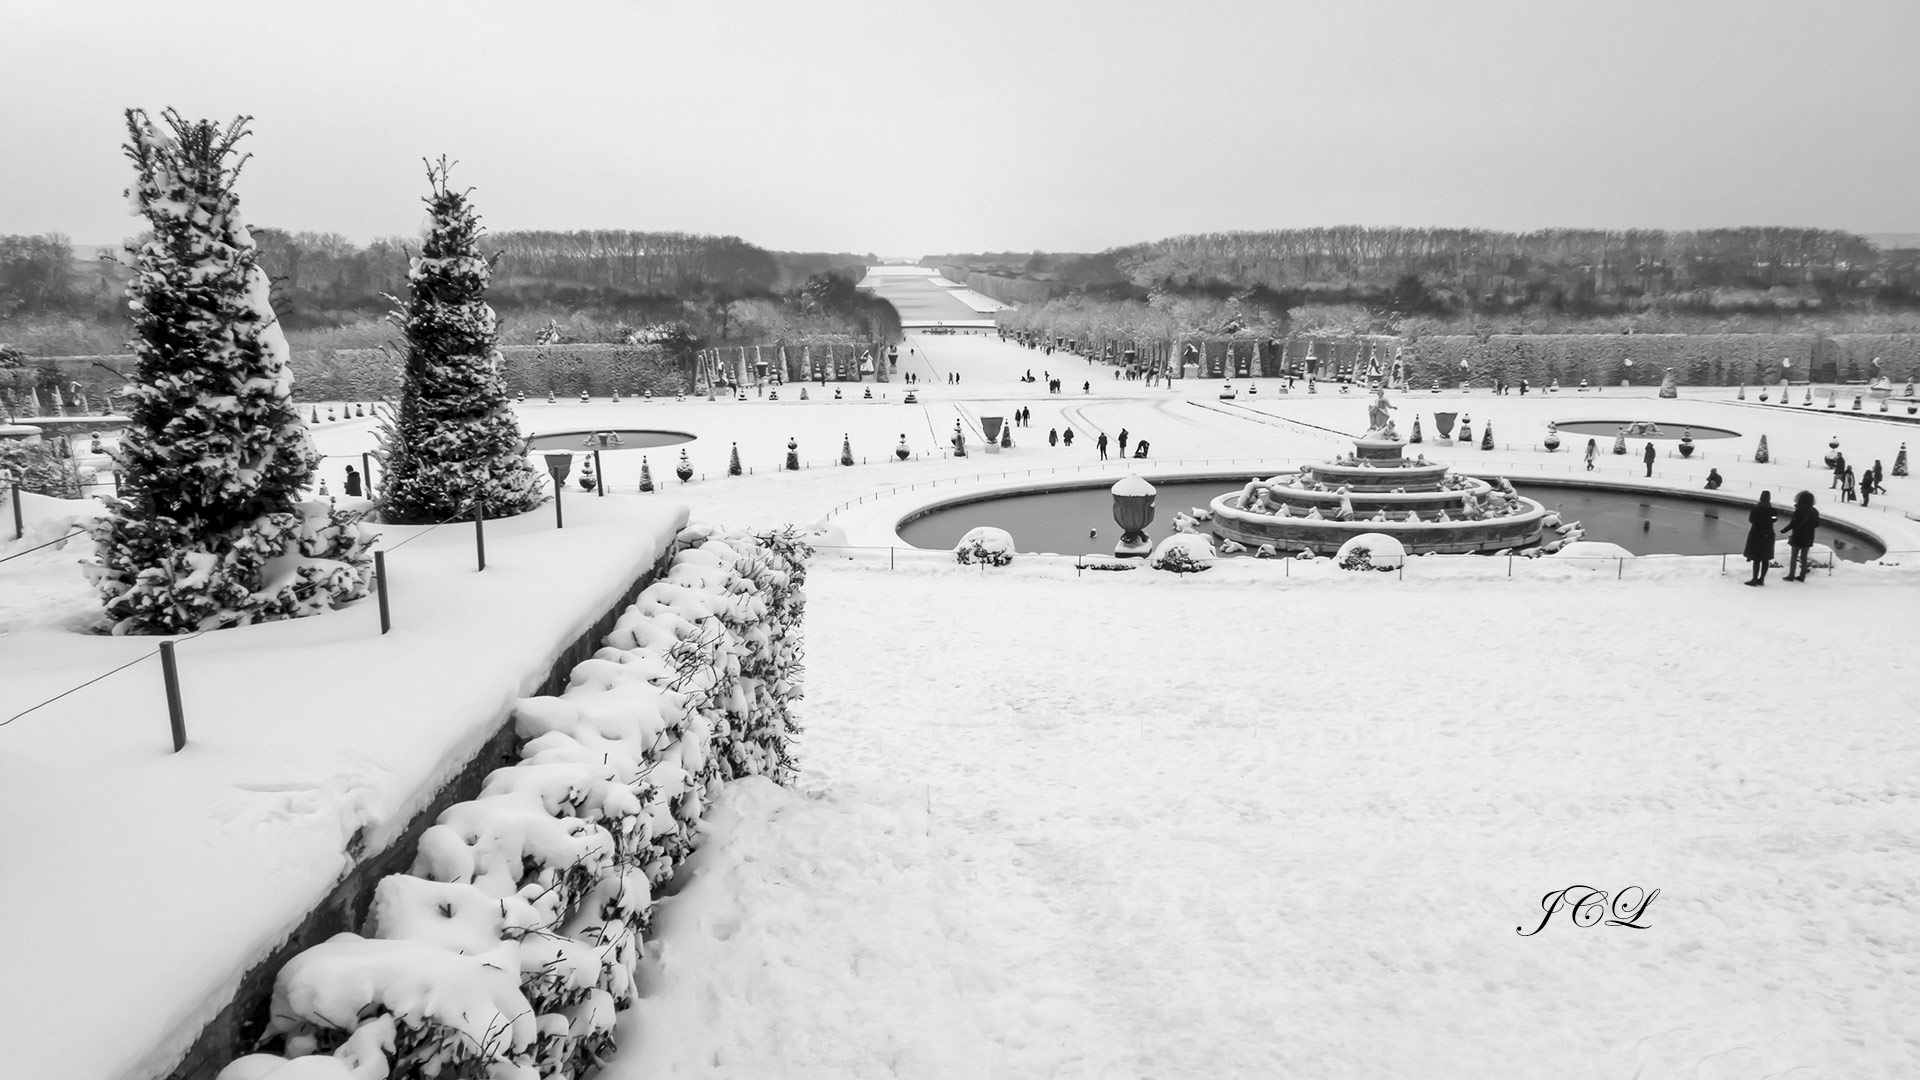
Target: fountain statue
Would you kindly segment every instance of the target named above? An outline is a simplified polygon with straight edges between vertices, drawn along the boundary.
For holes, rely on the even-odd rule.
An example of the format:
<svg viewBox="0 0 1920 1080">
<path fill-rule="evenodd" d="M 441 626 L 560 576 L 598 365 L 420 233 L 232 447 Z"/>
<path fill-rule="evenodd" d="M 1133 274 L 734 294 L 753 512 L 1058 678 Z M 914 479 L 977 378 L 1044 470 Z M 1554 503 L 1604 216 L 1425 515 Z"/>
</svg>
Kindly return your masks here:
<svg viewBox="0 0 1920 1080">
<path fill-rule="evenodd" d="M 1376 398 L 1369 406 L 1369 428 L 1363 438 L 1373 440 L 1397 441 L 1397 435 L 1394 430 L 1394 423 L 1390 414 L 1396 407 L 1388 400 L 1385 386 L 1377 388 Z"/>
</svg>

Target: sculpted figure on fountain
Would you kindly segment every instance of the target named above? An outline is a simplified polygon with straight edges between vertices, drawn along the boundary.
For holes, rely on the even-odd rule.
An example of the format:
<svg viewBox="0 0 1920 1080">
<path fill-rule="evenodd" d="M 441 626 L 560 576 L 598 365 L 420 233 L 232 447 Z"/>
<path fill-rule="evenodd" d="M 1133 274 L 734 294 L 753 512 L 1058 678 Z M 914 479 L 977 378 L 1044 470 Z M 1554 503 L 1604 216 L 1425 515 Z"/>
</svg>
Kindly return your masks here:
<svg viewBox="0 0 1920 1080">
<path fill-rule="evenodd" d="M 1385 386 L 1377 388 L 1376 398 L 1369 406 L 1369 428 L 1364 437 L 1370 439 L 1398 440 L 1390 413 L 1396 408 L 1388 399 Z"/>
</svg>

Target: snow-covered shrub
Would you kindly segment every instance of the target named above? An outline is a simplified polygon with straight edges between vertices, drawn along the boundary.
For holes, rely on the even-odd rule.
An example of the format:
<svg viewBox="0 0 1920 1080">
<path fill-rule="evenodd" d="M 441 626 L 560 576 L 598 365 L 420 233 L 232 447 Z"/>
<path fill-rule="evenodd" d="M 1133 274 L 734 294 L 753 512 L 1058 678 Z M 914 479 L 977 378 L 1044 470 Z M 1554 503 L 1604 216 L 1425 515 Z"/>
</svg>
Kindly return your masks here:
<svg viewBox="0 0 1920 1080">
<path fill-rule="evenodd" d="M 131 202 L 152 231 L 133 253 L 129 301 L 134 313 L 136 369 L 127 398 L 128 422 L 114 455 L 122 473 L 120 492 L 93 531 L 101 562 L 93 576 L 116 632 L 171 633 L 314 614 L 365 594 L 371 569 L 370 539 L 360 532 L 356 514 L 300 505 L 318 459 L 292 400 L 287 345 L 269 303 L 269 283 L 233 192 L 235 144 L 246 135 L 244 119 L 223 129 L 207 121 L 188 123 L 169 109 L 164 134 L 140 110 L 129 110 L 127 155 L 137 167 Z"/>
<path fill-rule="evenodd" d="M 510 943 L 482 955 L 468 955 L 413 941 L 368 939 L 352 933 L 342 933 L 291 958 L 276 978 L 267 1038 L 284 1038 L 292 1052 L 311 1046 L 327 1051 L 352 1039 L 353 1032 L 340 1030 L 343 1020 L 358 1029 L 370 1022 L 392 1027 L 391 1076 L 485 1078 L 531 1052 L 537 1030 L 534 1011 L 520 990 L 517 951 Z"/>
<path fill-rule="evenodd" d="M 1005 529 L 983 526 L 972 529 L 963 536 L 954 549 L 957 562 L 962 565 L 983 563 L 994 566 L 1004 566 L 1011 562 L 1015 551 L 1013 538 Z"/>
<path fill-rule="evenodd" d="M 0 494 L 9 493 L 12 482 L 17 482 L 21 490 L 64 499 L 81 498 L 81 477 L 71 460 L 56 453 L 44 444 L 30 444 L 22 440 L 0 439 Z"/>
<path fill-rule="evenodd" d="M 487 518 L 521 513 L 541 503 L 540 476 L 527 457 L 501 369 L 496 315 L 484 299 L 492 266 L 478 248 L 481 226 L 466 192 L 449 188 L 446 161 L 428 167 L 430 227 L 419 254 L 410 260 L 406 308 L 390 316 L 405 336 L 404 376 L 398 408 L 381 426 L 377 456 L 384 467 L 379 503 L 384 520 L 411 523 L 439 522 L 481 507 Z"/>
<path fill-rule="evenodd" d="M 1148 559 L 1148 564 L 1153 568 L 1179 573 L 1190 573 L 1202 571 L 1211 567 L 1216 557 L 1211 540 L 1207 535 L 1196 533 L 1175 533 L 1162 540 Z"/>
<path fill-rule="evenodd" d="M 1337 563 L 1342 569 L 1359 571 L 1372 570 L 1388 571 L 1398 568 L 1404 561 L 1406 554 L 1404 546 L 1399 540 L 1386 534 L 1366 533 L 1351 538 L 1344 543 L 1335 556 Z"/>
</svg>

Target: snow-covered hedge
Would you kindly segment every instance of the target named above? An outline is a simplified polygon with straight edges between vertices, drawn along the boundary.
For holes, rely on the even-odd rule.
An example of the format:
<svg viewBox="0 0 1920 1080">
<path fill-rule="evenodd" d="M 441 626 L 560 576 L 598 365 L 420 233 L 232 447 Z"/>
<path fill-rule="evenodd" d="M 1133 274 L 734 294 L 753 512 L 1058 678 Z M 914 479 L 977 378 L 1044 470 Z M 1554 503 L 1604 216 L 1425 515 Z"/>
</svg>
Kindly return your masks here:
<svg viewBox="0 0 1920 1080">
<path fill-rule="evenodd" d="M 517 1080 L 581 1077 L 612 1050 L 616 1011 L 630 1005 L 655 891 L 691 851 L 707 804 L 726 780 L 754 774 L 786 782 L 794 776 L 792 702 L 800 696 L 804 566 L 810 550 L 793 532 L 760 536 L 695 527 L 683 531 L 669 570 L 620 615 L 601 650 L 575 667 L 562 695 L 521 699 L 513 712 L 521 762 L 490 774 L 478 798 L 449 807 L 422 836 L 411 872 L 382 879 L 362 934 L 343 933 L 298 955 L 277 975 L 266 1042 L 280 1053 L 250 1055 L 227 1066 L 219 1080 L 265 1080 L 291 1060 L 329 1054 L 334 1060 L 303 1062 L 302 1076 Z"/>
</svg>

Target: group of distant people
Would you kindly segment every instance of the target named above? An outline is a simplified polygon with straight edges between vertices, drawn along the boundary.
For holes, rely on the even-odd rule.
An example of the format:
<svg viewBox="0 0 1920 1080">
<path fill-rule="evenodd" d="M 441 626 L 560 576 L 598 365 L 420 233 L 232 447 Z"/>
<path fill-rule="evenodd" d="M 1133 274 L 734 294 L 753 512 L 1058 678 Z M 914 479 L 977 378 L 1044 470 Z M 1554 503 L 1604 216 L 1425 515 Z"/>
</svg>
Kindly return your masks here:
<svg viewBox="0 0 1920 1080">
<path fill-rule="evenodd" d="M 1069 426 L 1063 431 L 1057 427 L 1049 430 L 1048 441 L 1050 446 L 1059 446 L 1072 447 L 1075 436 L 1075 430 Z M 1105 432 L 1099 432 L 1094 442 L 1101 460 L 1109 460 L 1109 447 L 1114 444 Z M 1118 456 L 1124 459 L 1127 455 L 1127 446 L 1130 440 L 1130 434 L 1124 427 L 1117 435 Z M 1137 459 L 1145 459 L 1149 457 L 1150 444 L 1148 440 L 1142 439 L 1136 442 L 1132 458 Z"/>
<path fill-rule="evenodd" d="M 1839 489 L 1842 502 L 1860 501 L 1863 506 L 1870 506 L 1871 495 L 1884 493 L 1883 479 L 1884 473 L 1882 463 L 1877 459 L 1871 468 L 1864 469 L 1856 476 L 1855 469 L 1846 460 L 1844 455 L 1836 450 L 1832 462 L 1833 482 L 1829 489 Z"/>
</svg>

